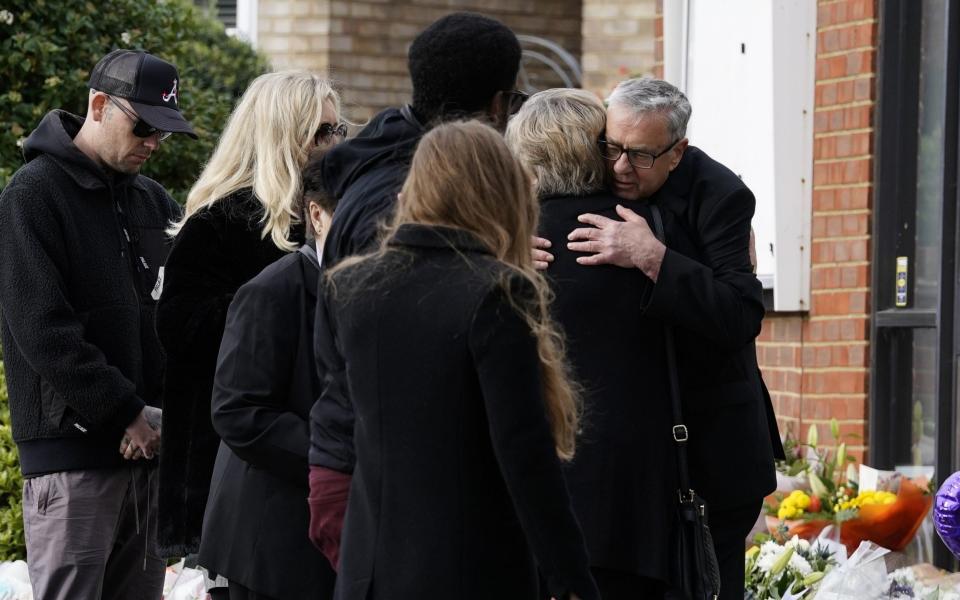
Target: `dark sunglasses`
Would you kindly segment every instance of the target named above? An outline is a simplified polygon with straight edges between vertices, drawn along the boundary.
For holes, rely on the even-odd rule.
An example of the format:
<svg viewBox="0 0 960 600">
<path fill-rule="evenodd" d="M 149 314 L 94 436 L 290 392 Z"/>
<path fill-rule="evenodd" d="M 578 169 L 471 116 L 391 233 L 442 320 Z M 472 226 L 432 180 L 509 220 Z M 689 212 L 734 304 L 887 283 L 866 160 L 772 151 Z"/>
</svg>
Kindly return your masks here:
<svg viewBox="0 0 960 600">
<path fill-rule="evenodd" d="M 529 98 L 529 94 L 518 90 L 510 90 L 503 92 L 507 99 L 508 107 L 508 115 L 515 115 Z"/>
<path fill-rule="evenodd" d="M 348 126 L 344 123 L 337 123 L 333 124 L 329 123 L 322 123 L 316 132 L 314 138 L 315 145 L 321 145 L 329 142 L 335 134 L 342 139 L 345 139 L 348 133 Z"/>
<path fill-rule="evenodd" d="M 107 98 L 129 118 L 135 123 L 132 131 L 135 136 L 142 138 L 147 138 L 159 134 L 159 141 L 163 141 L 169 138 L 173 133 L 162 131 L 148 124 L 134 112 L 124 106 L 111 96 L 107 95 Z"/>
</svg>

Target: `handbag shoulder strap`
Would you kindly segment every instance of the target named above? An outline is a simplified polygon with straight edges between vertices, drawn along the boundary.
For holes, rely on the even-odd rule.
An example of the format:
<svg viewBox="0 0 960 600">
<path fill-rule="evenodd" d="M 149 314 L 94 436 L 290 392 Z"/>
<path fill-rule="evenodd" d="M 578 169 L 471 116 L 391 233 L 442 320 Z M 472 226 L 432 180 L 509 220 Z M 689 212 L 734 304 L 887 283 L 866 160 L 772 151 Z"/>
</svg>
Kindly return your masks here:
<svg viewBox="0 0 960 600">
<path fill-rule="evenodd" d="M 673 426 L 671 433 L 674 440 L 677 452 L 678 483 L 682 501 L 685 494 L 689 493 L 689 498 L 693 499 L 694 493 L 690 482 L 686 444 L 689 439 L 689 434 L 683 418 L 676 354 L 676 349 L 673 326 L 665 322 L 664 333 L 668 375 L 669 379 Z M 661 212 L 657 204 L 650 204 L 654 225 L 654 233 L 659 240 L 666 245 L 666 239 Z"/>
</svg>

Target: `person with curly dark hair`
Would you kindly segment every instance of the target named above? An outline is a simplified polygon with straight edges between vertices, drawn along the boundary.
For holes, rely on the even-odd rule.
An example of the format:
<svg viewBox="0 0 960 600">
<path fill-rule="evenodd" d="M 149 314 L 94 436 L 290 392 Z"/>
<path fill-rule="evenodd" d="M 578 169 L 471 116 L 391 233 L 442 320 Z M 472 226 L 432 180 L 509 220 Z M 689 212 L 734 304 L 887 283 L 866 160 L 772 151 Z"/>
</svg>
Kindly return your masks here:
<svg viewBox="0 0 960 600">
<path fill-rule="evenodd" d="M 345 257 L 372 248 L 379 237 L 379 226 L 393 214 L 397 194 L 406 176 L 414 150 L 422 135 L 434 125 L 447 120 L 479 117 L 502 131 L 509 116 L 520 108 L 527 95 L 514 89 L 521 56 L 520 45 L 514 33 L 499 21 L 476 13 L 458 12 L 446 16 L 431 24 L 414 39 L 408 54 L 408 66 L 413 86 L 412 103 L 400 108 L 389 108 L 376 115 L 355 138 L 342 144 L 324 157 L 322 168 L 328 194 L 340 201 L 323 252 L 324 264 L 331 265 Z"/>
</svg>

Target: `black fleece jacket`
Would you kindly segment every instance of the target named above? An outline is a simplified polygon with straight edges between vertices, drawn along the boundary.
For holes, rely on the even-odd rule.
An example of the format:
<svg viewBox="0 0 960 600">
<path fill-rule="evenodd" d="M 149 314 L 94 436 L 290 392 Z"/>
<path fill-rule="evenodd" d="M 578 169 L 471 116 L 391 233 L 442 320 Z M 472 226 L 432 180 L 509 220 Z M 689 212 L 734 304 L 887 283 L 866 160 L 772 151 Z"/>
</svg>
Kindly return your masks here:
<svg viewBox="0 0 960 600">
<path fill-rule="evenodd" d="M 118 450 L 123 431 L 146 404 L 158 406 L 164 358 L 153 324 L 155 300 L 163 283 L 157 281 L 168 250 L 164 229 L 180 209 L 161 186 L 147 177 L 107 172 L 82 153 L 72 142 L 84 119 L 60 110 L 49 112 L 23 145 L 26 164 L 15 174 L 0 196 L 0 334 L 4 351 L 14 440 L 18 444 L 22 472 L 26 477 L 67 470 L 117 466 L 124 463 Z"/>
</svg>

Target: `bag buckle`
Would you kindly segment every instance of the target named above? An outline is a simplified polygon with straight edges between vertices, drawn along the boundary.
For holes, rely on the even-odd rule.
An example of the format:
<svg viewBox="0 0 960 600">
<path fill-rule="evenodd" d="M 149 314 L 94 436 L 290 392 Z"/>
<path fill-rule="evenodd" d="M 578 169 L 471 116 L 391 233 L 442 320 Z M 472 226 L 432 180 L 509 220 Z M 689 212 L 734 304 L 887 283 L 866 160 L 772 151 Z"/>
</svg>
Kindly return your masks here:
<svg viewBox="0 0 960 600">
<path fill-rule="evenodd" d="M 672 431 L 674 440 L 679 443 L 688 441 L 688 432 L 687 428 L 683 423 L 678 425 L 674 425 Z"/>
</svg>

